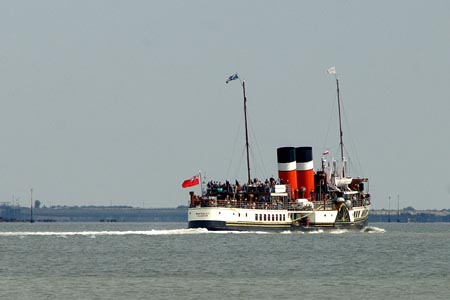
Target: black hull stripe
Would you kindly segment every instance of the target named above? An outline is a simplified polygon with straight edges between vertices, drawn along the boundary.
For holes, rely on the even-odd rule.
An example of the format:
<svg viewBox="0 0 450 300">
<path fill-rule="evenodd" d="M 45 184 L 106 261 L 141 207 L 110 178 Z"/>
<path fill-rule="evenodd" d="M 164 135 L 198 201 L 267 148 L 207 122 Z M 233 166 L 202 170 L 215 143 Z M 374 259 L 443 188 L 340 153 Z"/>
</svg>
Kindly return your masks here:
<svg viewBox="0 0 450 300">
<path fill-rule="evenodd" d="M 333 225 L 327 224 L 320 224 L 312 225 L 308 227 L 304 226 L 294 226 L 287 224 L 261 225 L 252 224 L 232 223 L 227 223 L 224 221 L 188 221 L 188 228 L 205 228 L 211 231 L 279 231 L 284 231 L 288 230 L 297 231 L 312 231 L 322 229 L 326 230 L 329 229 L 352 229 L 359 230 L 363 228 L 369 223 L 365 220 L 361 222 L 353 223 L 347 222 L 337 223 Z"/>
</svg>

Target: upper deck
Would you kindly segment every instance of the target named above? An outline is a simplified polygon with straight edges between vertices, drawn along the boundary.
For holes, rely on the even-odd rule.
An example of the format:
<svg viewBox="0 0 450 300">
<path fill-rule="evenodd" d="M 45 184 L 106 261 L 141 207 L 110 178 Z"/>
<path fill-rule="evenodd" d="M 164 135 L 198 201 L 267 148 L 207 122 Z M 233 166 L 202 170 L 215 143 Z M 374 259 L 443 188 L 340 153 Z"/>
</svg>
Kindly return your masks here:
<svg viewBox="0 0 450 300">
<path fill-rule="evenodd" d="M 290 199 L 289 185 L 279 185 L 257 184 L 238 186 L 240 185 L 232 185 L 227 182 L 224 184 L 209 184 L 203 196 L 197 196 L 191 191 L 190 198 L 189 207 L 222 207 L 235 208 L 258 209 L 293 210 L 335 210 L 345 201 L 348 206 L 358 207 L 370 204 L 370 195 L 357 191 L 350 191 L 344 192 L 336 191 L 318 192 L 320 193 L 311 192 L 311 199 Z"/>
</svg>

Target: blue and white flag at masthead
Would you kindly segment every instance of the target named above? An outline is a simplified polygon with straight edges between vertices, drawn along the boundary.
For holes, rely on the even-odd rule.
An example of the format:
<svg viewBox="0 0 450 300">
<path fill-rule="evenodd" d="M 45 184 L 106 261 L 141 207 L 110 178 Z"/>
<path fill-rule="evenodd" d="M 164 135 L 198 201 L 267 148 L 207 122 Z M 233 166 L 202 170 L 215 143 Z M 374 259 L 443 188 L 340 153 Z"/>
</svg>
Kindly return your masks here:
<svg viewBox="0 0 450 300">
<path fill-rule="evenodd" d="M 236 73 L 232 75 L 227 78 L 226 83 L 228 83 L 230 81 L 234 80 L 239 79 L 238 74 Z"/>
</svg>

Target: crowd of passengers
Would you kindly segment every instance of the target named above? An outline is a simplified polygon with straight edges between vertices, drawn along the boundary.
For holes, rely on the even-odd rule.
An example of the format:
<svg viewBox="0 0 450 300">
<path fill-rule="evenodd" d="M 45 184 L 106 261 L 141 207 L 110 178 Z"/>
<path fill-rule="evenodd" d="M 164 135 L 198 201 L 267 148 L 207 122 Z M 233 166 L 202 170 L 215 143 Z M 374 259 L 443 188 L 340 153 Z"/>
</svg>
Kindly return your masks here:
<svg viewBox="0 0 450 300">
<path fill-rule="evenodd" d="M 245 184 L 241 185 L 236 179 L 234 184 L 231 184 L 228 180 L 224 183 L 217 181 L 209 181 L 207 184 L 207 195 L 216 196 L 223 194 L 248 193 L 267 193 L 274 192 L 275 185 L 282 184 L 282 180 L 273 178 L 267 179 L 264 182 L 259 180 L 258 178 L 254 178 L 249 184 Z"/>
<path fill-rule="evenodd" d="M 216 197 L 217 200 L 224 201 L 225 205 L 244 206 L 247 208 L 270 208 L 281 208 L 287 203 L 283 203 L 287 199 L 276 198 L 271 200 L 270 193 L 275 191 L 275 185 L 283 184 L 283 180 L 271 178 L 261 182 L 259 179 L 255 178 L 248 184 L 241 185 L 237 180 L 232 185 L 228 180 L 224 183 L 217 181 L 207 181 L 205 198 L 199 196 L 195 196 L 191 191 L 191 206 L 195 206 L 199 204 L 202 206 L 216 206 L 220 203 L 212 201 L 209 197 L 210 196 Z M 311 201 L 332 201 L 332 200 L 343 196 L 341 192 L 334 194 L 324 193 L 319 200 L 319 195 L 313 192 L 311 192 Z M 370 203 L 370 196 L 361 193 L 360 197 L 353 195 L 353 206 L 360 206 L 364 202 Z M 240 203 L 235 203 L 237 201 Z"/>
</svg>

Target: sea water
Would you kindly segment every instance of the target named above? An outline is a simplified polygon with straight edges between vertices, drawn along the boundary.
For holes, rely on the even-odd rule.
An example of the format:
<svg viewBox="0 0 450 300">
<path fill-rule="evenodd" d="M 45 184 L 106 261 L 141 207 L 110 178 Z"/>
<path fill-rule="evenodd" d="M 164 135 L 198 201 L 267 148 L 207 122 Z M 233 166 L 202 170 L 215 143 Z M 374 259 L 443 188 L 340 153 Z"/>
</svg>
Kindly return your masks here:
<svg viewBox="0 0 450 300">
<path fill-rule="evenodd" d="M 0 223 L 0 299 L 397 299 L 450 299 L 450 223 L 411 224 L 395 223 L 374 223 L 360 231 L 335 230 L 306 233 L 224 232 L 210 232 L 200 229 L 188 229 L 185 223 Z"/>
</svg>

